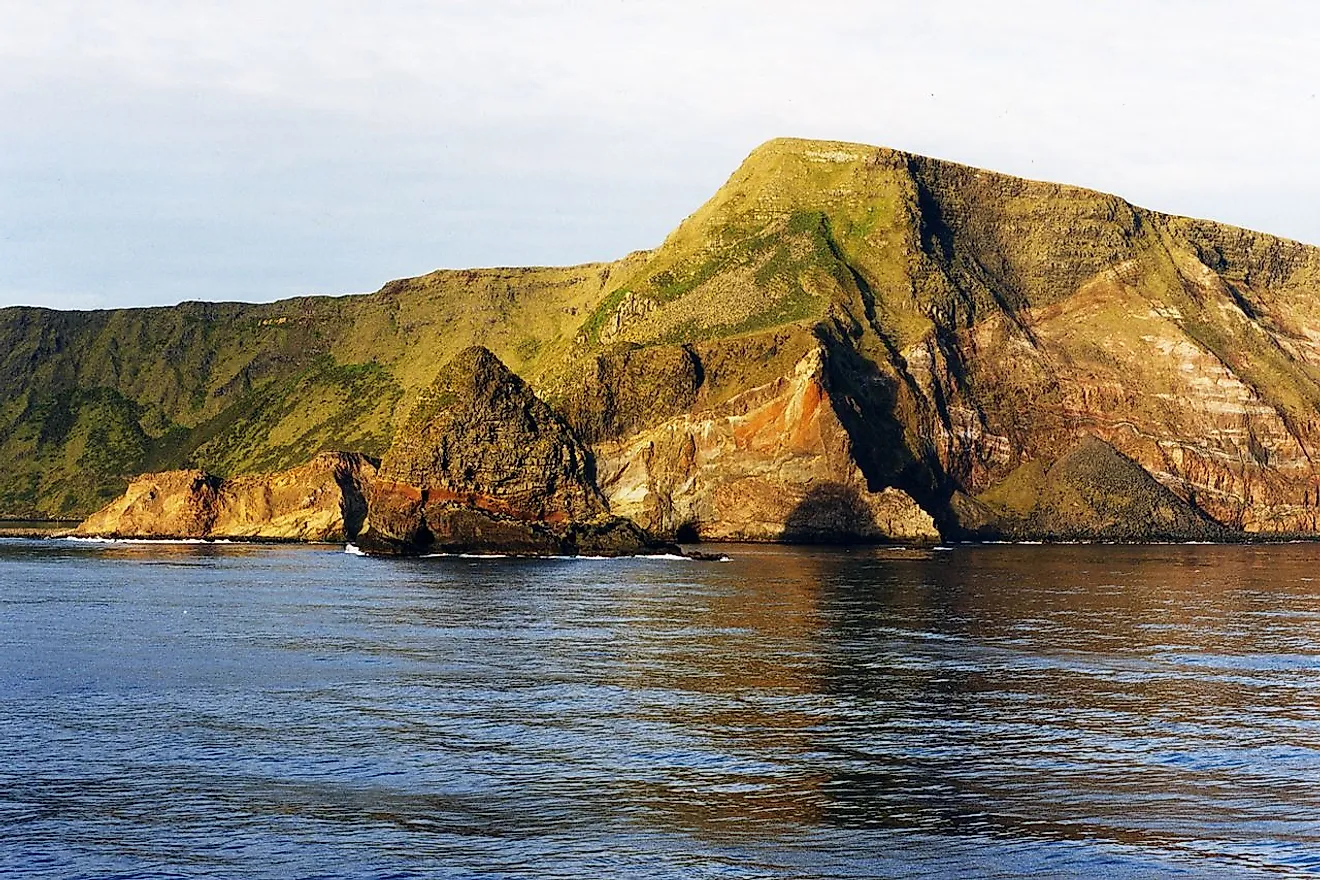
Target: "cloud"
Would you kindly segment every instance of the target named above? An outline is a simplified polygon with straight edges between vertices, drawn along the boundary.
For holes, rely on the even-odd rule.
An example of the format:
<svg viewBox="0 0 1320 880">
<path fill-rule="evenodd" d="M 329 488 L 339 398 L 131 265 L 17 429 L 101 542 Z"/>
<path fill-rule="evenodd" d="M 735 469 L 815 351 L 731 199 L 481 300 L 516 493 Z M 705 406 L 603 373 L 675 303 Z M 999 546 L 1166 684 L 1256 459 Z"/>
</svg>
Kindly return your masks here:
<svg viewBox="0 0 1320 880">
<path fill-rule="evenodd" d="M 269 3 L 49 2 L 0 2 L 0 113 L 13 122 L 0 131 L 0 304 L 41 290 L 72 291 L 110 303 L 166 302 L 181 298 L 267 298 L 299 292 L 371 289 L 388 278 L 441 266 L 564 262 L 608 258 L 654 243 L 711 192 L 757 142 L 782 133 L 876 142 L 1015 173 L 1096 186 L 1163 210 L 1199 214 L 1320 242 L 1320 222 L 1307 207 L 1320 193 L 1311 153 L 1320 131 L 1317 102 L 1319 11 L 1284 3 L 1257 3 L 1248 16 L 1231 3 L 887 3 L 499 2 Z"/>
</svg>

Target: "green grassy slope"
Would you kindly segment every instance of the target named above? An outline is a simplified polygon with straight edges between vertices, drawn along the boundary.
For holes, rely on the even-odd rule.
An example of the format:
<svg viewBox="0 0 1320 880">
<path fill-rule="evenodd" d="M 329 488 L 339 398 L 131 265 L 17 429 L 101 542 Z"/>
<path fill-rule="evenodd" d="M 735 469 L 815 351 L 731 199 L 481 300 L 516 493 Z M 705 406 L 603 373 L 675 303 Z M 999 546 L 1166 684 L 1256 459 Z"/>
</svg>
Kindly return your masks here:
<svg viewBox="0 0 1320 880">
<path fill-rule="evenodd" d="M 904 487 L 947 522 L 952 494 L 985 492 L 1029 460 L 1051 460 L 1084 433 L 1096 433 L 1136 459 L 1182 496 L 1203 499 L 1224 520 L 1234 508 L 1278 502 L 1286 519 L 1308 504 L 1320 510 L 1320 484 L 1308 462 L 1320 417 L 1320 250 L 1262 234 L 1141 210 L 1112 195 L 1007 176 L 882 148 L 836 142 L 783 139 L 758 147 L 717 193 L 656 248 L 613 263 L 566 268 L 448 271 L 390 283 L 375 294 L 255 305 L 187 303 L 173 308 L 77 313 L 0 309 L 0 515 L 82 515 L 113 495 L 139 470 L 192 464 L 228 474 L 293 465 L 328 447 L 380 452 L 413 393 L 464 346 L 484 344 L 566 413 L 588 438 L 616 437 L 780 376 L 809 345 L 827 345 L 839 409 L 872 483 Z"/>
<path fill-rule="evenodd" d="M 438 366 L 463 347 L 476 343 L 490 347 L 515 368 L 531 374 L 566 347 L 586 314 L 609 289 L 611 265 L 565 268 L 443 272 L 396 282 L 369 296 L 300 298 L 266 305 L 187 303 L 169 308 L 74 312 L 21 308 L 0 309 L 0 512 L 7 516 L 82 516 L 119 493 L 130 476 L 146 470 L 199 465 L 222 475 L 290 467 L 325 449 L 351 449 L 380 454 L 387 446 L 396 412 L 408 391 L 431 381 Z"/>
</svg>

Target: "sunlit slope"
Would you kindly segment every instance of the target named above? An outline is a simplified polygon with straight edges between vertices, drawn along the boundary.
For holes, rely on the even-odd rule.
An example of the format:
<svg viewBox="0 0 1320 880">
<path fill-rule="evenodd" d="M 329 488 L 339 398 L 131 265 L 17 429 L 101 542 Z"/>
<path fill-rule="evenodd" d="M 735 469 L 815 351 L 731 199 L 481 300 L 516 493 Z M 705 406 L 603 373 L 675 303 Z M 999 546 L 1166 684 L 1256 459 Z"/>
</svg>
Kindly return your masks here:
<svg viewBox="0 0 1320 880">
<path fill-rule="evenodd" d="M 486 345 L 564 413 L 590 443 L 616 443 L 725 406 L 752 389 L 773 389 L 820 352 L 821 383 L 870 489 L 900 488 L 927 509 L 945 531 L 983 528 L 1004 516 L 1026 517 L 997 486 L 1026 463 L 1048 467 L 1089 435 L 1105 441 L 1197 509 L 1226 525 L 1260 531 L 1315 531 L 1320 488 L 1312 462 L 1320 405 L 1320 250 L 1216 223 L 1165 216 L 1091 190 L 1017 178 L 882 148 L 825 141 L 775 140 L 755 150 L 722 188 L 656 248 L 614 263 L 572 268 L 444 272 L 396 283 L 367 296 L 298 299 L 268 305 L 186 304 L 170 309 L 72 314 L 13 308 L 0 313 L 0 513 L 82 514 L 144 469 L 195 464 L 226 474 L 287 467 L 329 447 L 381 453 L 398 417 L 446 359 L 470 344 Z M 629 491 L 671 491 L 637 484 Z"/>
<path fill-rule="evenodd" d="M 167 308 L 72 313 L 22 308 L 0 310 L 0 513 L 81 516 L 121 492 L 129 477 L 145 470 L 194 465 L 225 474 L 281 469 L 301 463 L 320 450 L 349 449 L 379 454 L 388 446 L 396 410 L 406 391 L 431 381 L 438 365 L 469 344 L 486 344 L 519 370 L 534 372 L 538 363 L 564 349 L 585 315 L 609 289 L 609 266 L 445 272 L 394 282 L 372 295 L 302 298 L 264 305 L 187 303 Z"/>
<path fill-rule="evenodd" d="M 1263 531 L 1315 530 L 1318 487 L 1311 459 L 1319 408 L 1320 250 L 1226 225 L 1161 215 L 1087 189 L 1021 179 L 887 149 L 823 141 L 775 140 L 756 150 L 715 196 L 686 221 L 597 307 L 580 334 L 579 345 L 608 353 L 611 345 L 715 344 L 711 340 L 795 324 L 807 328 L 830 349 L 836 402 L 858 441 L 856 452 L 874 487 L 899 485 L 928 506 L 947 527 L 960 525 L 950 500 L 990 488 L 1026 461 L 1051 462 L 1088 434 L 1102 438 L 1141 464 L 1167 486 L 1225 524 Z"/>
</svg>

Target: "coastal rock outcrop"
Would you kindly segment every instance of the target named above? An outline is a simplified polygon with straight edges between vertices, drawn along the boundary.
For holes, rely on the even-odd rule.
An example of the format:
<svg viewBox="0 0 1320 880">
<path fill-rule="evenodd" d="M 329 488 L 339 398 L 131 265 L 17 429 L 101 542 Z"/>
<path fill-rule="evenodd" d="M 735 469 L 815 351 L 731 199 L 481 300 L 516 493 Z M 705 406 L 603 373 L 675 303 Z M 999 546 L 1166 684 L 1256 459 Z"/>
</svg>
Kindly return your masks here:
<svg viewBox="0 0 1320 880">
<path fill-rule="evenodd" d="M 82 536 L 153 538 L 208 538 L 216 516 L 221 479 L 200 470 L 177 470 L 142 475 L 134 479 L 122 496 L 84 520 L 73 533 Z"/>
<path fill-rule="evenodd" d="M 131 482 L 125 494 L 81 522 L 74 535 L 121 538 L 174 538 L 344 542 L 356 536 L 366 514 L 365 491 L 377 471 L 374 460 L 356 453 L 322 453 L 306 464 L 283 472 L 245 475 L 226 480 L 197 469 L 144 474 Z"/>
<path fill-rule="evenodd" d="M 721 541 L 833 542 L 889 540 L 940 540 L 934 519 L 907 492 L 888 486 L 872 490 L 856 461 L 852 439 L 837 415 L 825 371 L 825 350 L 818 345 L 809 348 L 785 376 L 740 393 L 720 405 L 662 421 L 658 426 L 596 447 L 599 480 L 614 512 L 631 517 L 658 534 Z"/>
<path fill-rule="evenodd" d="M 780 138 L 755 149 L 722 187 L 657 246 L 611 263 L 558 268 L 445 271 L 395 282 L 361 297 L 308 297 L 268 304 L 185 303 L 173 308 L 76 312 L 0 308 L 0 517 L 74 519 L 104 506 L 139 472 L 193 466 L 225 475 L 279 471 L 333 445 L 380 455 L 395 442 L 393 472 L 378 488 L 378 535 L 403 545 L 450 530 L 456 547 L 479 544 L 464 516 L 552 534 L 526 538 L 537 548 L 559 546 L 570 527 L 612 511 L 662 535 L 752 540 L 953 539 L 996 534 L 1032 537 L 1089 532 L 1055 505 L 994 511 L 997 487 L 1051 467 L 1088 436 L 1105 442 L 1191 509 L 1240 537 L 1320 536 L 1320 248 L 1212 222 L 1169 216 L 1084 188 L 1027 180 L 881 147 Z M 472 344 L 489 347 L 572 426 L 572 443 L 549 420 L 524 431 L 491 407 L 492 420 L 447 418 L 443 390 L 430 390 L 435 426 L 421 409 L 407 425 L 399 402 L 427 389 L 438 365 Z M 1106 509 L 1133 536 L 1159 531 L 1158 504 Z M 197 530 L 192 511 L 215 486 L 195 475 L 175 477 L 197 501 L 160 515 L 178 518 L 171 531 Z M 421 526 L 433 510 L 482 510 Z"/>
<path fill-rule="evenodd" d="M 676 552 L 676 548 L 654 543 L 635 523 L 610 515 L 608 504 L 596 486 L 591 455 L 570 427 L 517 376 L 487 349 L 475 347 L 464 350 L 442 368 L 401 425 L 368 496 L 368 527 L 357 543 L 365 552 L 380 554 L 455 553 L 495 553 L 521 555 L 630 555 L 649 552 Z"/>
<path fill-rule="evenodd" d="M 1157 481 L 1137 463 L 1098 438 L 1088 436 L 1053 462 L 1032 461 L 1019 467 L 1005 481 L 977 497 L 973 503 L 965 499 L 960 505 L 968 530 L 1017 539 L 1146 541 L 1177 540 L 1223 540 L 1229 532 Z"/>
</svg>

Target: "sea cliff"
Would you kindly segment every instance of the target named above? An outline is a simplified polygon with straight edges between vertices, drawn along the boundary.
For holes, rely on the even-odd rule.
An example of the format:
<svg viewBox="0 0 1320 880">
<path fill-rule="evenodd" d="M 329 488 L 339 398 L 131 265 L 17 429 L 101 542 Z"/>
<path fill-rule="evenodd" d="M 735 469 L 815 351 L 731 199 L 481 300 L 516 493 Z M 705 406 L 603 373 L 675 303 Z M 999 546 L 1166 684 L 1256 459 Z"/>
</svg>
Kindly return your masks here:
<svg viewBox="0 0 1320 880">
<path fill-rule="evenodd" d="M 366 514 L 366 491 L 376 472 L 375 461 L 356 453 L 322 453 L 305 465 L 282 472 L 247 475 L 226 479 L 196 469 L 144 474 L 134 479 L 123 495 L 87 518 L 73 532 L 74 536 L 118 538 L 184 538 L 280 541 L 345 542 L 358 534 Z"/>
<path fill-rule="evenodd" d="M 140 473 L 196 469 L 224 482 L 301 467 L 322 452 L 344 449 L 407 460 L 408 421 L 442 365 L 473 344 L 487 347 L 569 431 L 596 494 L 582 492 L 572 517 L 624 516 L 661 539 L 806 540 L 933 540 L 943 537 L 1190 539 L 1313 535 L 1320 531 L 1320 478 L 1312 454 L 1320 433 L 1320 249 L 1264 234 L 1145 210 L 1110 194 L 1007 176 L 884 148 L 824 141 L 776 140 L 757 149 L 713 197 L 657 247 L 611 263 L 565 268 L 449 271 L 398 281 L 365 296 L 305 298 L 264 305 L 186 303 L 169 309 L 82 312 L 0 309 L 0 517 L 84 517 L 117 498 Z M 411 476 L 386 478 L 417 489 Z"/>
</svg>

